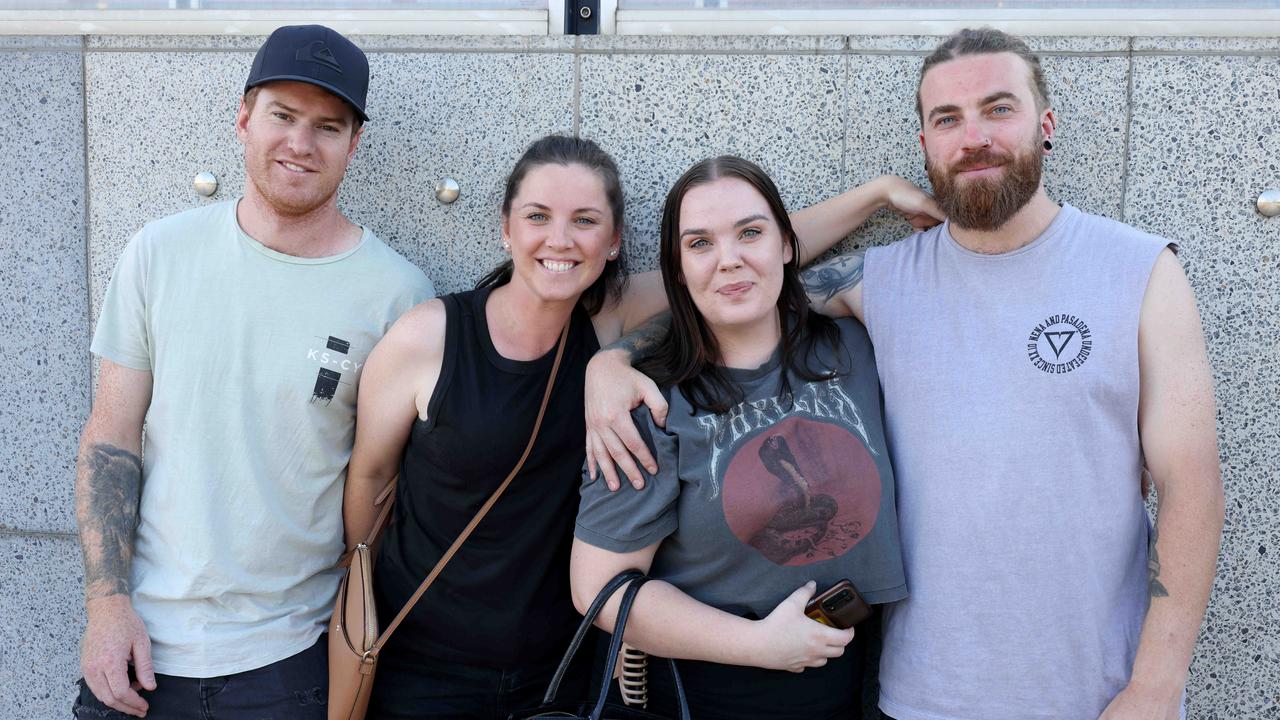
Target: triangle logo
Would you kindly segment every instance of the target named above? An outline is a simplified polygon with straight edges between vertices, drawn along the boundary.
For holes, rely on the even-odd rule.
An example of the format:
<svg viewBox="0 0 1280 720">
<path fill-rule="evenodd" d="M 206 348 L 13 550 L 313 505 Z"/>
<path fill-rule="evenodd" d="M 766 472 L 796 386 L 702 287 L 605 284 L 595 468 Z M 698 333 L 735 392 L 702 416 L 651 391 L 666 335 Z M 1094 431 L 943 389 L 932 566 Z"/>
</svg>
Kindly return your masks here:
<svg viewBox="0 0 1280 720">
<path fill-rule="evenodd" d="M 1063 331 L 1059 332 L 1045 332 L 1044 334 L 1055 354 L 1055 358 L 1060 359 L 1062 353 L 1067 345 L 1075 335 L 1077 331 Z"/>
<path fill-rule="evenodd" d="M 322 40 L 316 40 L 299 49 L 295 56 L 296 61 L 311 62 L 326 66 L 340 73 L 342 69 L 332 52 Z"/>
</svg>

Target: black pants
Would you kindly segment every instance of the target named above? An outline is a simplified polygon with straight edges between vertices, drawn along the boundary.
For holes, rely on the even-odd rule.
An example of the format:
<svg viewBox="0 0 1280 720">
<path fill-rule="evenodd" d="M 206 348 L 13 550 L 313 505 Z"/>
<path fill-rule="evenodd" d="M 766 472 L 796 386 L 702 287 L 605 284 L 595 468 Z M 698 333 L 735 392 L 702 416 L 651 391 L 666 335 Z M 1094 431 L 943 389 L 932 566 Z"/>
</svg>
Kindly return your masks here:
<svg viewBox="0 0 1280 720">
<path fill-rule="evenodd" d="M 389 648 L 380 659 L 371 698 L 369 720 L 506 720 L 510 713 L 540 706 L 559 661 L 559 657 L 543 663 L 513 668 L 493 668 L 436 660 L 419 656 L 407 657 Z M 561 685 L 558 699 L 579 700 L 586 698 L 591 685 L 591 672 L 594 640 L 588 638 Z"/>
<path fill-rule="evenodd" d="M 741 720 L 745 718 L 768 718 L 772 720 L 862 720 L 861 690 L 866 643 L 859 635 L 847 648 L 844 655 L 819 668 L 811 668 L 799 673 L 685 660 L 675 662 L 689 701 L 691 715 L 698 720 Z M 651 710 L 667 717 L 677 717 L 672 685 L 666 661 L 650 657 L 648 686 Z"/>
<path fill-rule="evenodd" d="M 325 720 L 328 688 L 326 635 L 322 635 L 316 644 L 300 653 L 260 668 L 231 675 L 208 678 L 190 678 L 157 674 L 155 691 L 138 691 L 149 705 L 146 717 L 152 720 Z M 79 695 L 73 707 L 73 717 L 77 720 L 120 720 L 131 717 L 99 702 L 81 678 Z"/>
</svg>

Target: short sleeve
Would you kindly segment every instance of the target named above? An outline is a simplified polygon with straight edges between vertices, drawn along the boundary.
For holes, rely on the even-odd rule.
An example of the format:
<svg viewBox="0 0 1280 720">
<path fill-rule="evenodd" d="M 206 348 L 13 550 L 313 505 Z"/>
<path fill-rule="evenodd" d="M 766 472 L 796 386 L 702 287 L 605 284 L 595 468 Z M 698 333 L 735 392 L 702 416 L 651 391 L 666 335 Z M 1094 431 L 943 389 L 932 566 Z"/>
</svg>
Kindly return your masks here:
<svg viewBox="0 0 1280 720">
<path fill-rule="evenodd" d="M 419 271 L 419 276 L 416 284 L 414 300 L 414 305 L 427 301 L 436 297 L 436 291 L 433 283 L 426 274 Z"/>
<path fill-rule="evenodd" d="M 681 485 L 678 474 L 678 444 L 676 436 L 655 425 L 646 407 L 642 406 L 631 414 L 641 434 L 654 456 L 659 468 L 657 475 L 651 475 L 640 468 L 645 477 L 645 487 L 638 491 L 625 481 L 619 491 L 610 491 L 599 472 L 592 481 L 584 469 L 580 491 L 581 496 L 574 536 L 588 544 L 614 552 L 633 552 L 658 542 L 674 532 L 677 526 L 677 502 Z"/>
<path fill-rule="evenodd" d="M 147 331 L 146 272 L 143 249 L 143 236 L 140 232 L 126 246 L 118 261 L 103 301 L 91 347 L 93 353 L 123 366 L 138 370 L 151 370 L 151 347 Z"/>
<path fill-rule="evenodd" d="M 400 294 L 407 305 L 399 312 L 403 312 L 421 303 L 436 297 L 436 291 L 433 283 L 430 278 L 419 268 L 406 260 L 403 263 L 408 267 L 403 285 L 404 289 Z"/>
</svg>

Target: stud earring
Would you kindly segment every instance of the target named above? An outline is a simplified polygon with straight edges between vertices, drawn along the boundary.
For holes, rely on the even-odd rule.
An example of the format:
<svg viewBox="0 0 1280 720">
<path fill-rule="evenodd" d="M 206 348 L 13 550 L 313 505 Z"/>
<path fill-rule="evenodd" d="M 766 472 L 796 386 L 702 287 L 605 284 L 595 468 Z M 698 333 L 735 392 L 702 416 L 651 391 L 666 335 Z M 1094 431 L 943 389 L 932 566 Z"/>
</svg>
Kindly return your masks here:
<svg viewBox="0 0 1280 720">
<path fill-rule="evenodd" d="M 509 242 L 504 241 L 502 244 L 502 248 L 504 252 L 510 252 L 510 247 Z"/>
<path fill-rule="evenodd" d="M 1053 146 L 1049 139 L 1043 141 L 1043 146 L 1046 151 L 1052 150 Z"/>
<path fill-rule="evenodd" d="M 615 249 L 610 251 L 608 255 L 609 259 L 615 259 L 618 255 L 618 250 Z"/>
</svg>

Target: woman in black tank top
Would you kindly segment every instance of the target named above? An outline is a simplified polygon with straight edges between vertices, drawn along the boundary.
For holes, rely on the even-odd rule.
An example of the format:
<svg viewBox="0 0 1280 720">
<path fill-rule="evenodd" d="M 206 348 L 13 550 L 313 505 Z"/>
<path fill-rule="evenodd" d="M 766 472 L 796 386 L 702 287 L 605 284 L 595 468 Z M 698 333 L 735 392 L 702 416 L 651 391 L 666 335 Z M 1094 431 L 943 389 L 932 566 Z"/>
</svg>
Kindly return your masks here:
<svg viewBox="0 0 1280 720">
<path fill-rule="evenodd" d="M 373 497 L 399 472 L 399 484 L 391 522 L 382 538 L 375 574 L 375 598 L 384 624 L 397 614 L 447 548 L 517 462 L 531 434 L 563 326 L 569 325 L 565 351 L 539 435 L 521 472 L 396 631 L 381 655 L 371 705 L 371 717 L 505 718 L 509 712 L 538 704 L 578 621 L 569 596 L 568 553 L 584 449 L 583 378 L 586 364 L 603 339 L 609 342 L 665 305 L 657 272 L 623 283 L 620 237 L 624 198 L 617 168 L 609 156 L 589 140 L 551 135 L 531 144 L 508 178 L 502 209 L 502 246 L 511 259 L 481 281 L 477 289 L 426 302 L 402 316 L 370 355 L 361 381 L 357 436 L 345 494 L 344 517 L 348 546 L 363 540 L 374 522 Z"/>
<path fill-rule="evenodd" d="M 523 469 L 390 640 L 380 658 L 370 711 L 373 718 L 505 718 L 509 712 L 538 704 L 578 618 L 569 596 L 568 563 L 579 476 L 584 459 L 583 374 L 592 353 L 666 307 L 660 274 L 651 271 L 622 282 L 621 238 L 623 195 L 617 167 L 605 152 L 589 140 L 550 135 L 531 144 L 508 177 L 502 208 L 502 248 L 512 257 L 472 290 L 422 303 L 399 319 L 370 355 L 360 382 L 356 439 L 343 503 L 347 548 L 363 541 L 375 521 L 374 497 L 395 475 L 400 474 L 392 520 L 383 536 L 374 580 L 378 612 L 384 623 L 397 614 L 445 550 L 515 464 L 528 439 L 562 328 L 569 325 L 565 352 L 539 436 Z M 811 216 L 807 229 L 816 239 L 808 254 L 816 255 L 855 227 L 905 181 L 848 192 Z"/>
</svg>

